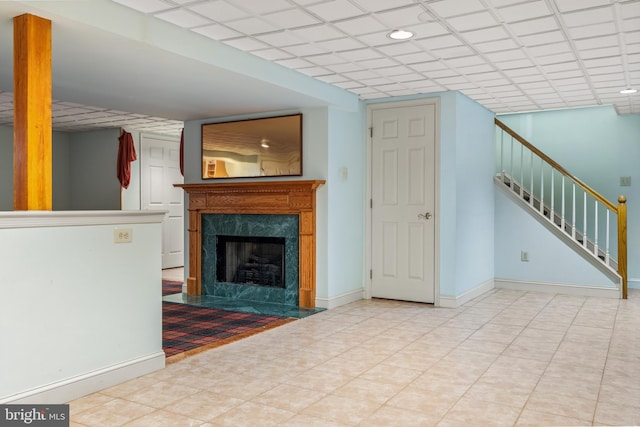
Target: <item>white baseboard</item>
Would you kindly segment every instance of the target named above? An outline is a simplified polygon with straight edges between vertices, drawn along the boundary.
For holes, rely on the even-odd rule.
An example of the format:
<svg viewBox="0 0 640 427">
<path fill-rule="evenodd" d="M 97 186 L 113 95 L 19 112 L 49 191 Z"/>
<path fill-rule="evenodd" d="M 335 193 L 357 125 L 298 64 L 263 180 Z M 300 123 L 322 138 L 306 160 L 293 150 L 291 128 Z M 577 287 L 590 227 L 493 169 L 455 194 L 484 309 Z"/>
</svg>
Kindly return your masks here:
<svg viewBox="0 0 640 427">
<path fill-rule="evenodd" d="M 87 395 L 164 368 L 165 364 L 165 353 L 161 351 L 150 355 L 136 359 L 67 379 L 10 396 L 0 398 L 0 404 L 12 403 L 17 404 L 62 404 Z"/>
<path fill-rule="evenodd" d="M 494 279 L 495 284 L 495 288 L 528 291 L 554 293 L 570 295 L 609 298 L 621 298 L 621 290 L 617 288 L 578 285 L 570 284 L 563 284 L 544 282 L 535 282 L 499 279 Z"/>
<path fill-rule="evenodd" d="M 494 280 L 490 279 L 482 283 L 467 291 L 458 296 L 454 296 L 440 295 L 439 302 L 438 306 L 445 308 L 456 308 L 461 306 L 471 300 L 477 297 L 494 288 Z"/>
<path fill-rule="evenodd" d="M 640 278 L 629 278 L 627 282 L 628 288 L 639 289 L 640 289 Z"/>
<path fill-rule="evenodd" d="M 316 307 L 320 308 L 331 309 L 353 302 L 358 301 L 364 298 L 364 289 L 358 289 L 334 297 L 328 298 L 316 298 Z"/>
</svg>

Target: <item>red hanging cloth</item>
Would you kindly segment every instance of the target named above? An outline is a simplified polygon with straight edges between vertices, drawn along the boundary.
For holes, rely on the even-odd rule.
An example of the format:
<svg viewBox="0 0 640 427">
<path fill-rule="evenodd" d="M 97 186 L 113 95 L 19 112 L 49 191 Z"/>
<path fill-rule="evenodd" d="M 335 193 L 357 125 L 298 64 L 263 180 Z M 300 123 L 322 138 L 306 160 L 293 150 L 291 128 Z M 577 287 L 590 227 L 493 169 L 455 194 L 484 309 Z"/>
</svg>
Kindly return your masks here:
<svg viewBox="0 0 640 427">
<path fill-rule="evenodd" d="M 179 158 L 181 175 L 184 176 L 184 127 L 181 132 L 180 144 L 179 153 L 180 157 Z"/>
<path fill-rule="evenodd" d="M 127 189 L 130 183 L 131 171 L 131 162 L 137 159 L 133 138 L 131 134 L 123 130 L 119 138 L 119 145 L 117 163 L 117 176 L 120 183 L 123 188 Z"/>
</svg>

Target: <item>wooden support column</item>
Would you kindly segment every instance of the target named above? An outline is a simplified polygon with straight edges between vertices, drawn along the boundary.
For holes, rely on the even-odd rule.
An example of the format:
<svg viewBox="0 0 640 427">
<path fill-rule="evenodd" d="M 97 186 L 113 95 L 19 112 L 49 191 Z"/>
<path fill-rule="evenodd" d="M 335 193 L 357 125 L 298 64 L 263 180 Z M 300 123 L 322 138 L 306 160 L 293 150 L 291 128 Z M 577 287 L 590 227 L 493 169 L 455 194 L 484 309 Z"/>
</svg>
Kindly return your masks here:
<svg viewBox="0 0 640 427">
<path fill-rule="evenodd" d="M 14 17 L 14 210 L 52 210 L 52 136 L 51 113 L 51 89 L 52 85 L 51 68 L 51 21 L 29 14 Z"/>
</svg>

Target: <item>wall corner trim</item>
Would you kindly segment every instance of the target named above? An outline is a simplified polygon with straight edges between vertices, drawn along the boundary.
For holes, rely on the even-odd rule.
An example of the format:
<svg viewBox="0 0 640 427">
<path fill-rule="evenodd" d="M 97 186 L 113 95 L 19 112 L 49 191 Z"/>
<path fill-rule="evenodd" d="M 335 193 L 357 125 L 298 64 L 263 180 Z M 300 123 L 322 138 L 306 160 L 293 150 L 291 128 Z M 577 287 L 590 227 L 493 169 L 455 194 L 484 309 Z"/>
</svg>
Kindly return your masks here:
<svg viewBox="0 0 640 427">
<path fill-rule="evenodd" d="M 438 306 L 445 308 L 455 308 L 459 307 L 477 297 L 495 288 L 494 279 L 490 279 L 472 288 L 457 296 L 440 295 L 439 302 Z"/>
</svg>

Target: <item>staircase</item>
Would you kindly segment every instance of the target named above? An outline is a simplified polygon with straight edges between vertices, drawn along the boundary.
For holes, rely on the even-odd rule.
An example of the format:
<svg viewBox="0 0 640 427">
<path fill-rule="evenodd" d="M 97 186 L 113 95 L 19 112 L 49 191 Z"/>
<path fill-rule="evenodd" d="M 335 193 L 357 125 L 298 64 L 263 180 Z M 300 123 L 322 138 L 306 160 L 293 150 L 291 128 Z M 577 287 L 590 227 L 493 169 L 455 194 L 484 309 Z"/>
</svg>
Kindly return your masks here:
<svg viewBox="0 0 640 427">
<path fill-rule="evenodd" d="M 511 195 L 517 197 L 523 207 L 552 225 L 554 230 L 576 250 L 581 251 L 594 263 L 602 269 L 618 277 L 622 285 L 622 298 L 627 298 L 626 198 L 622 195 L 618 199 L 618 206 L 612 203 L 576 177 L 500 121 L 495 119 L 497 130 L 497 167 L 495 182 L 505 187 Z"/>
</svg>

